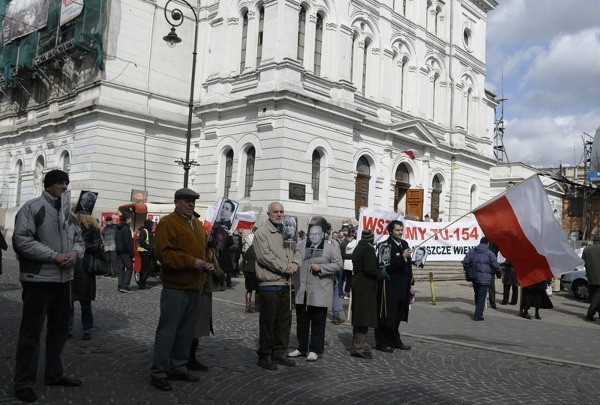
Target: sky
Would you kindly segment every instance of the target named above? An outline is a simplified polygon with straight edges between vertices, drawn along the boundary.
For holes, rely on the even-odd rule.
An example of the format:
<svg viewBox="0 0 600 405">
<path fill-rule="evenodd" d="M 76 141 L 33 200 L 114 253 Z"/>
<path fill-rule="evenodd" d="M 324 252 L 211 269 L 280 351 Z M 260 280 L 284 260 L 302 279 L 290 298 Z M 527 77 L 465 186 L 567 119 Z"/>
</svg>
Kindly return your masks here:
<svg viewBox="0 0 600 405">
<path fill-rule="evenodd" d="M 486 88 L 496 94 L 498 98 L 506 98 L 504 105 L 504 144 L 510 163 L 520 162 L 537 167 L 557 167 L 561 165 L 578 165 L 582 159 L 584 138 L 586 133 L 593 137 L 600 124 L 600 0 L 498 0 L 499 6 L 488 14 L 486 62 L 487 66 Z"/>
</svg>

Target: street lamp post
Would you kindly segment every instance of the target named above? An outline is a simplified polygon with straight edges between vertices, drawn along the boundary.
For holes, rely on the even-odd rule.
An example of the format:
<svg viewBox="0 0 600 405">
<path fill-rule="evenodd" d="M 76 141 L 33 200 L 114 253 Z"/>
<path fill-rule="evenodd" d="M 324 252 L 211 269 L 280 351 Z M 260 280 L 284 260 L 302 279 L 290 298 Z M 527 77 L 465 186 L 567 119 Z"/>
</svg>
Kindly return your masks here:
<svg viewBox="0 0 600 405">
<path fill-rule="evenodd" d="M 177 162 L 183 166 L 184 170 L 184 180 L 183 187 L 188 188 L 189 169 L 197 163 L 194 159 L 190 161 L 191 131 L 193 112 L 195 76 L 197 53 L 199 19 L 195 9 L 187 0 L 168 0 L 164 8 L 164 13 L 166 21 L 172 26 L 169 34 L 163 37 L 170 47 L 173 47 L 182 40 L 176 34 L 176 28 L 182 24 L 184 19 L 182 11 L 178 8 L 174 8 L 170 11 L 167 10 L 170 3 L 174 1 L 178 3 L 183 3 L 189 7 L 193 14 L 195 21 L 195 27 L 193 55 L 190 94 L 188 106 L 188 116 L 186 138 L 186 149 L 185 162 L 182 158 Z"/>
</svg>

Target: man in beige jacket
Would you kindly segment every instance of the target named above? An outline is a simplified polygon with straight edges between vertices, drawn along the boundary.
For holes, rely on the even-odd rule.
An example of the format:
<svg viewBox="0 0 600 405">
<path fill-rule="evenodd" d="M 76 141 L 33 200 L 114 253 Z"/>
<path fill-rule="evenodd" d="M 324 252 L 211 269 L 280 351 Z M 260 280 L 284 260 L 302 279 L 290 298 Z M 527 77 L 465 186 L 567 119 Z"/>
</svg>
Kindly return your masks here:
<svg viewBox="0 0 600 405">
<path fill-rule="evenodd" d="M 298 269 L 302 261 L 296 243 L 285 243 L 282 235 L 283 229 L 284 207 L 280 202 L 273 202 L 269 204 L 267 213 L 268 219 L 262 227 L 256 231 L 253 243 L 256 255 L 256 275 L 259 283 L 260 299 L 259 335 L 258 366 L 275 371 L 278 363 L 287 366 L 294 366 L 296 362 L 287 358 L 287 354 L 291 325 L 291 301 L 290 278 Z"/>
</svg>

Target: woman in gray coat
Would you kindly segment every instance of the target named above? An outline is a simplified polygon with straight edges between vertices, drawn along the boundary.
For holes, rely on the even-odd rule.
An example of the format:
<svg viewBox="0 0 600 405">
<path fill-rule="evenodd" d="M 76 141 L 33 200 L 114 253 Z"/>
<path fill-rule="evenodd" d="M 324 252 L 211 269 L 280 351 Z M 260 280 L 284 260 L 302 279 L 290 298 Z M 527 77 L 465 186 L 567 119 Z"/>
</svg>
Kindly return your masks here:
<svg viewBox="0 0 600 405">
<path fill-rule="evenodd" d="M 327 314 L 327 309 L 332 299 L 335 274 L 342 269 L 342 260 L 340 247 L 337 241 L 324 239 L 327 222 L 323 217 L 314 217 L 309 224 L 307 241 L 300 246 L 300 252 L 303 258 L 302 266 L 294 275 L 293 281 L 295 292 L 298 348 L 287 355 L 293 357 L 307 355 L 307 361 L 315 361 L 324 351 L 325 329 Z"/>
</svg>

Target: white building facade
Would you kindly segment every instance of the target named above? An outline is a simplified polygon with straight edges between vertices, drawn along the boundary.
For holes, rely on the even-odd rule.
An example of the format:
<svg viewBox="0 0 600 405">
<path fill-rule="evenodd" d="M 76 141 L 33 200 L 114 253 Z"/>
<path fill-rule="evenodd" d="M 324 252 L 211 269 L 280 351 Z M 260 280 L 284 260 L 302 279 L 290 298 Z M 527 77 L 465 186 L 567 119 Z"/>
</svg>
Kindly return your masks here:
<svg viewBox="0 0 600 405">
<path fill-rule="evenodd" d="M 495 96 L 485 91 L 485 43 L 487 14 L 498 5 L 495 0 L 295 1 L 228 1 L 206 0 L 192 3 L 200 19 L 191 155 L 197 164 L 190 170 L 190 186 L 199 192 L 203 203 L 212 204 L 223 195 L 240 202 L 242 209 L 263 212 L 270 201 L 283 201 L 287 212 L 304 218 L 319 213 L 335 224 L 344 217 L 355 218 L 360 207 L 365 206 L 454 220 L 490 197 Z M 149 201 L 168 201 L 183 182 L 182 169 L 174 162 L 185 155 L 187 114 L 193 44 L 194 22 L 185 6 L 179 6 L 186 18 L 176 32 L 184 41 L 173 50 L 161 39 L 170 28 L 164 17 L 164 0 L 97 1 L 104 9 L 106 18 L 101 31 L 103 67 L 88 61 L 98 54 L 63 53 L 62 68 L 52 71 L 40 62 L 27 79 L 15 75 L 17 83 L 0 82 L 6 89 L 0 103 L 0 224 L 9 228 L 18 205 L 39 194 L 44 171 L 63 167 L 71 173 L 71 189 L 99 191 L 96 213 L 112 211 L 129 200 L 131 189 L 148 190 Z"/>
</svg>

